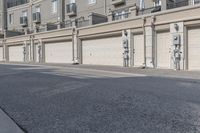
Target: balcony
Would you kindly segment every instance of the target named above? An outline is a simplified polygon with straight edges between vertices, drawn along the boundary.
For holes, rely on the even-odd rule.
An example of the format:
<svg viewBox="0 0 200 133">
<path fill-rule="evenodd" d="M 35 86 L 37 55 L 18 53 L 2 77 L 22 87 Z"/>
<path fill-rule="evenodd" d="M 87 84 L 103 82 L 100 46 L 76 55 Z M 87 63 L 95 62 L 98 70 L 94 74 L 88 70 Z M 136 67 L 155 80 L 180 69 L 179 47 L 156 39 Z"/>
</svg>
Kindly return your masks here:
<svg viewBox="0 0 200 133">
<path fill-rule="evenodd" d="M 177 2 L 173 1 L 169 1 L 167 4 L 167 9 L 172 9 L 186 6 L 191 5 L 200 4 L 200 0 L 184 0 Z"/>
<path fill-rule="evenodd" d="M 138 11 L 138 15 L 143 15 L 153 13 L 162 11 L 161 10 L 161 6 L 157 6 L 153 7 L 141 9 Z"/>
<path fill-rule="evenodd" d="M 28 18 L 26 17 L 20 17 L 20 24 L 22 27 L 26 27 L 28 24 Z"/>
<path fill-rule="evenodd" d="M 112 5 L 116 6 L 122 4 L 126 3 L 125 2 L 125 0 L 112 0 Z"/>
<path fill-rule="evenodd" d="M 72 4 L 67 4 L 66 7 L 66 12 L 68 16 L 73 17 L 71 16 L 76 16 L 76 10 L 77 12 L 76 4 L 74 3 L 70 3 Z"/>
<path fill-rule="evenodd" d="M 8 2 L 7 4 L 7 8 L 9 8 L 20 5 L 25 4 L 29 2 L 29 0 L 13 0 L 13 2 Z"/>
<path fill-rule="evenodd" d="M 112 17 L 112 21 L 122 20 L 125 19 L 129 18 L 129 17 L 131 13 L 130 12 L 127 12 L 123 13 L 116 13 L 118 14 L 114 13 Z"/>
<path fill-rule="evenodd" d="M 36 23 L 40 23 L 41 21 L 41 16 L 40 12 L 35 12 L 37 13 L 33 13 L 33 22 Z"/>
</svg>

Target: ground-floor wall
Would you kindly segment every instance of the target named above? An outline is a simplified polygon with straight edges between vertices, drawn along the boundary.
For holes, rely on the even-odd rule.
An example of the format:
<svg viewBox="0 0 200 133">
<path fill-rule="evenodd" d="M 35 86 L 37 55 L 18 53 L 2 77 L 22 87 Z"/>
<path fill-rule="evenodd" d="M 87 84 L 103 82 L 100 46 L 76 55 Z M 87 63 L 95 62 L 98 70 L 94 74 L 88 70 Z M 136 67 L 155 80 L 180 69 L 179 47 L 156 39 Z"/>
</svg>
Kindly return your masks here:
<svg viewBox="0 0 200 133">
<path fill-rule="evenodd" d="M 62 63 L 71 64 L 75 63 L 91 65 L 102 65 L 132 67 L 134 67 L 168 69 L 193 70 L 200 70 L 200 59 L 199 61 L 200 53 L 200 18 L 195 17 L 195 19 L 189 18 L 175 19 L 172 21 L 160 21 L 153 16 L 131 20 L 126 20 L 118 22 L 77 29 L 76 28 L 66 33 L 65 29 L 61 33 L 57 31 L 49 33 L 44 33 L 41 35 L 31 35 L 28 37 L 14 39 L 11 42 L 9 38 L 5 39 L 0 46 L 0 60 L 4 60 L 12 62 L 21 62 L 44 63 Z M 120 26 L 117 29 L 116 26 Z"/>
</svg>

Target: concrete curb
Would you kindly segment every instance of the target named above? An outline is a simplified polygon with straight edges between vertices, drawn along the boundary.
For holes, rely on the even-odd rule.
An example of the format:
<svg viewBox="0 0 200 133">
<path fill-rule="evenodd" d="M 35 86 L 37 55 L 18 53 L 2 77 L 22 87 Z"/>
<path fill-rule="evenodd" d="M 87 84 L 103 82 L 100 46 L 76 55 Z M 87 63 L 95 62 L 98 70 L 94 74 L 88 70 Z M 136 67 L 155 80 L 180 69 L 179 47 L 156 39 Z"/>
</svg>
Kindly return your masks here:
<svg viewBox="0 0 200 133">
<path fill-rule="evenodd" d="M 0 133 L 24 133 L 24 131 L 22 131 L 14 121 L 1 109 L 0 110 Z"/>
</svg>

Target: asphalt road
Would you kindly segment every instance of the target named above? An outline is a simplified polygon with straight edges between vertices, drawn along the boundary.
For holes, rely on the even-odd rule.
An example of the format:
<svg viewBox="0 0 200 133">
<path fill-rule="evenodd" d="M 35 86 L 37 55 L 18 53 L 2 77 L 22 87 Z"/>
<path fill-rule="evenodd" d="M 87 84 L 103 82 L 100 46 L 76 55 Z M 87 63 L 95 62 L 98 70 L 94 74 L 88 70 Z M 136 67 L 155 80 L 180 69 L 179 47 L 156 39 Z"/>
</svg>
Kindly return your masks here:
<svg viewBox="0 0 200 133">
<path fill-rule="evenodd" d="M 28 133 L 200 133 L 200 80 L 191 79 L 171 78 L 155 76 L 148 76 L 144 74 L 132 74 L 117 72 L 113 72 L 67 68 L 63 68 L 40 66 L 0 65 L 0 106 L 10 117 Z"/>
</svg>

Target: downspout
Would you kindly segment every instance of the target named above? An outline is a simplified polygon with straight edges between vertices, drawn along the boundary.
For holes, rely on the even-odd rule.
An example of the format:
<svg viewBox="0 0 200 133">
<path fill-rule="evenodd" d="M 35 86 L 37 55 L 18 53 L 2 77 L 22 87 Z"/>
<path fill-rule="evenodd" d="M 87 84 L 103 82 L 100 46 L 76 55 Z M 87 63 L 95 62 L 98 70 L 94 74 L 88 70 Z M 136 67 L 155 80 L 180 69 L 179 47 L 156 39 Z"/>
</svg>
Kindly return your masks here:
<svg viewBox="0 0 200 133">
<path fill-rule="evenodd" d="M 32 16 L 32 7 L 33 5 L 32 0 L 30 0 L 30 16 L 29 16 L 31 24 L 30 23 L 30 28 L 31 32 L 33 30 L 33 26 L 32 19 L 33 21 Z"/>
<path fill-rule="evenodd" d="M 144 68 L 146 68 L 146 32 L 145 28 L 146 18 L 142 18 L 143 22 L 142 26 L 143 30 L 144 40 Z"/>
<path fill-rule="evenodd" d="M 75 62 L 74 57 L 75 59 L 75 54 L 74 56 L 75 52 L 74 53 L 75 45 L 75 28 L 72 28 L 72 58 L 73 64 Z"/>
<path fill-rule="evenodd" d="M 107 0 L 104 0 L 104 14 L 107 15 Z"/>
</svg>

